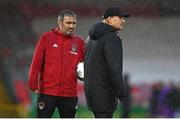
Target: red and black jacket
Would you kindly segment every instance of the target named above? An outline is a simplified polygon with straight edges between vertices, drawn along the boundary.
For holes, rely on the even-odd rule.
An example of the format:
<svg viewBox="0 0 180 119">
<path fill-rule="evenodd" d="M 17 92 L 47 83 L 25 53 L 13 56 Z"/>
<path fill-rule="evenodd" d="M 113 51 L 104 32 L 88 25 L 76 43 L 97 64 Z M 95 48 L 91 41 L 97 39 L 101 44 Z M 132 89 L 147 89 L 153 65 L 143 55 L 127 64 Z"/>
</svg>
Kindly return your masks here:
<svg viewBox="0 0 180 119">
<path fill-rule="evenodd" d="M 77 96 L 77 82 L 76 67 L 79 62 L 83 60 L 84 60 L 84 43 L 82 39 L 80 37 L 76 36 L 66 36 L 59 32 L 60 31 L 56 28 L 49 32 L 44 33 L 41 37 L 35 49 L 33 58 L 29 73 L 29 83 L 30 89 L 34 91 L 38 90 L 40 94 L 45 94 L 57 96 L 69 97 L 73 97 Z"/>
</svg>

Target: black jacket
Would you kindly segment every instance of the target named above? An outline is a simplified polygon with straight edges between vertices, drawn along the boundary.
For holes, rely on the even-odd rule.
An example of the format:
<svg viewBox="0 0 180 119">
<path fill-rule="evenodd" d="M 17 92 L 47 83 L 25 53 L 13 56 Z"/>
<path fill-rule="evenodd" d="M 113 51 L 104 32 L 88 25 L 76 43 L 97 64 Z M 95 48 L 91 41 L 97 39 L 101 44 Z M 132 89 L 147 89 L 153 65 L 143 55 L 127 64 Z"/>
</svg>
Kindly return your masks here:
<svg viewBox="0 0 180 119">
<path fill-rule="evenodd" d="M 87 43 L 85 59 L 85 93 L 87 101 L 87 104 L 90 110 L 95 111 L 111 112 L 115 110 L 117 106 L 117 98 L 121 99 L 125 97 L 125 95 L 126 95 L 124 82 L 122 76 L 122 65 L 123 61 L 122 56 L 123 56 L 122 51 L 122 42 L 120 38 L 117 34 L 117 30 L 110 26 L 104 23 L 101 22 L 96 24 L 90 29 L 89 34 L 88 43 Z"/>
</svg>

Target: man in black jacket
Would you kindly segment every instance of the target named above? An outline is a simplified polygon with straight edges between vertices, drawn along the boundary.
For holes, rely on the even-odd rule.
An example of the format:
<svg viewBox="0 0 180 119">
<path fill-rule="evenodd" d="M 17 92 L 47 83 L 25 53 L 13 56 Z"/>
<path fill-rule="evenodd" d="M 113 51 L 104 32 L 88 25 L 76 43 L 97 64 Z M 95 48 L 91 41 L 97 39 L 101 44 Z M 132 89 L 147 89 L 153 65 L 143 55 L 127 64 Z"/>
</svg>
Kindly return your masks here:
<svg viewBox="0 0 180 119">
<path fill-rule="evenodd" d="M 109 7 L 105 12 L 103 17 L 103 21 L 95 24 L 90 28 L 86 52 L 85 61 L 85 78 L 84 76 L 85 84 L 85 92 L 88 108 L 93 112 L 95 117 L 98 118 L 112 118 L 114 112 L 117 106 L 118 100 L 122 100 L 126 95 L 125 87 L 122 75 L 123 60 L 122 43 L 121 39 L 118 35 L 118 31 L 122 29 L 123 29 L 125 21 L 124 17 L 129 17 L 129 14 L 122 11 L 117 7 Z"/>
</svg>

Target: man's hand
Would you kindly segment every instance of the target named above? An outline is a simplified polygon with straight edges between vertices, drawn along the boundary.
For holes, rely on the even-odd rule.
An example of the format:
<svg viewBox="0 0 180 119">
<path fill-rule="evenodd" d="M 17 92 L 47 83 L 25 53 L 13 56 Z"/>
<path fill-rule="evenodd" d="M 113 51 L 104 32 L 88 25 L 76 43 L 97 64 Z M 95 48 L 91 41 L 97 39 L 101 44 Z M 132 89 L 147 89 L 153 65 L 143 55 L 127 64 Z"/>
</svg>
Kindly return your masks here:
<svg viewBox="0 0 180 119">
<path fill-rule="evenodd" d="M 34 93 L 37 94 L 40 92 L 37 90 L 35 90 Z"/>
</svg>

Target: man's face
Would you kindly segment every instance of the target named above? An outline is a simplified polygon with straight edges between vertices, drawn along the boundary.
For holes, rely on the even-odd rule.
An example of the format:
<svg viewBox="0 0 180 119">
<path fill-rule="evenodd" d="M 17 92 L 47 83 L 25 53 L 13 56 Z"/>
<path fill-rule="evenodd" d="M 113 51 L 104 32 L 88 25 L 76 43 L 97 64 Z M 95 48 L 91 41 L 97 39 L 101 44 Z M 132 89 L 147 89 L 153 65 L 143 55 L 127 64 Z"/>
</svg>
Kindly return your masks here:
<svg viewBox="0 0 180 119">
<path fill-rule="evenodd" d="M 122 17 L 117 16 L 114 16 L 109 18 L 110 20 L 110 25 L 117 29 L 118 30 L 120 30 L 124 28 L 125 22 L 124 18 Z"/>
<path fill-rule="evenodd" d="M 63 20 L 59 20 L 58 23 L 60 31 L 64 34 L 69 36 L 72 35 L 76 26 L 76 18 L 72 16 L 64 16 L 64 19 Z"/>
</svg>

